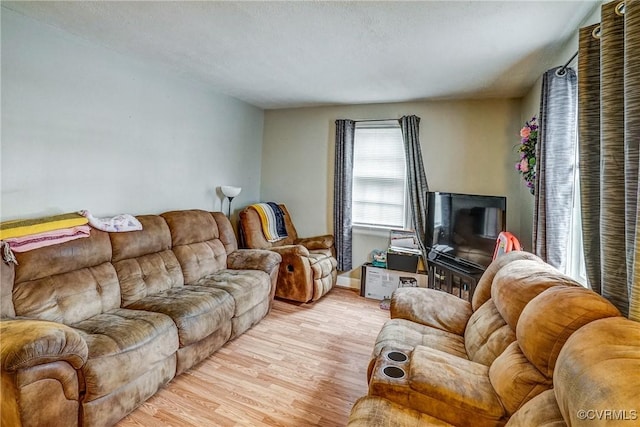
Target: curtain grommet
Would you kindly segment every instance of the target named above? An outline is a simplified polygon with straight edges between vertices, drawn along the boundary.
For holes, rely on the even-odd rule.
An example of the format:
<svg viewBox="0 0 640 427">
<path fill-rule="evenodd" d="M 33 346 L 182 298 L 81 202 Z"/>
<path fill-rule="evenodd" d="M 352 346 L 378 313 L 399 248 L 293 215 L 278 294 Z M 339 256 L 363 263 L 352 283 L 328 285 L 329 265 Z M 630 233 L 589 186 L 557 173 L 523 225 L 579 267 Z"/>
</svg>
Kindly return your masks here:
<svg viewBox="0 0 640 427">
<path fill-rule="evenodd" d="M 619 16 L 624 16 L 626 10 L 625 9 L 625 2 L 623 1 L 619 3 L 618 3 L 615 8 L 615 13 Z"/>
<path fill-rule="evenodd" d="M 601 37 L 601 25 L 597 25 L 593 30 L 592 32 L 592 36 L 597 39 L 600 39 Z"/>
</svg>

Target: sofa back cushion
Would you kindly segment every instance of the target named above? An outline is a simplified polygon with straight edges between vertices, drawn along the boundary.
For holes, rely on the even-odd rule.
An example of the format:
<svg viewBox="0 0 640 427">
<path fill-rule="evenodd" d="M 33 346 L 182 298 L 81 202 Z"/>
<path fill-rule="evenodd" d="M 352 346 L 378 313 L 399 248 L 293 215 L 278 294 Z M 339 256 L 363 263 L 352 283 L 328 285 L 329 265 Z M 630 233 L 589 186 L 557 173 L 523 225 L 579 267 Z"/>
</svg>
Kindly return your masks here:
<svg viewBox="0 0 640 427">
<path fill-rule="evenodd" d="M 141 231 L 115 232 L 109 233 L 112 249 L 112 261 L 117 262 L 122 260 L 131 259 L 150 254 L 157 253 L 171 249 L 171 234 L 165 219 L 158 215 L 140 215 L 135 218 L 139 220 L 143 227 Z"/>
<path fill-rule="evenodd" d="M 287 237 L 281 240 L 274 242 L 269 242 L 265 237 L 262 228 L 262 224 L 259 216 L 255 209 L 249 206 L 241 211 L 239 215 L 240 221 L 240 227 L 242 231 L 244 240 L 244 247 L 255 249 L 268 249 L 272 247 L 295 244 L 298 237 L 297 232 L 285 205 L 279 204 L 284 214 L 284 220 L 287 233 Z"/>
<path fill-rule="evenodd" d="M 552 377 L 558 355 L 570 335 L 583 326 L 593 321 L 603 318 L 621 316 L 619 310 L 603 297 L 588 289 L 581 287 L 569 287 L 561 286 L 546 290 L 530 302 L 524 309 L 517 325 L 516 334 L 519 345 L 529 361 L 541 372 L 547 377 Z"/>
<path fill-rule="evenodd" d="M 568 427 L 558 407 L 555 395 L 553 389 L 542 392 L 525 404 L 510 417 L 505 427 L 529 427 L 533 426 L 548 427 Z"/>
<path fill-rule="evenodd" d="M 556 286 L 546 290 L 530 301 L 523 310 L 518 321 L 516 332 L 517 341 L 511 344 L 494 362 L 490 367 L 489 374 L 490 379 L 507 412 L 511 414 L 518 410 L 521 406 L 539 394 L 552 387 L 552 377 L 558 354 L 571 334 L 583 326 L 598 319 L 620 315 L 619 311 L 610 303 L 600 296 L 585 288 L 573 286 Z"/>
<path fill-rule="evenodd" d="M 491 290 L 494 279 L 498 271 L 511 262 L 519 260 L 531 260 L 543 263 L 542 259 L 531 253 L 523 251 L 512 251 L 504 254 L 495 259 L 488 267 L 482 275 L 475 288 L 472 299 L 472 307 L 474 311 L 483 305 L 491 296 Z"/>
<path fill-rule="evenodd" d="M 165 219 L 170 231 L 172 243 L 172 249 L 181 267 L 185 284 L 194 283 L 204 277 L 226 268 L 227 254 L 225 246 L 220 238 L 220 234 L 216 220 L 211 213 L 201 210 L 184 210 L 167 212 L 161 215 Z"/>
<path fill-rule="evenodd" d="M 489 372 L 489 378 L 507 413 L 512 414 L 518 410 L 521 406 L 536 396 L 552 387 L 552 379 L 542 374 L 526 357 L 522 351 L 517 341 L 513 341 L 507 348 L 494 362 L 490 367 Z"/>
<path fill-rule="evenodd" d="M 594 321 L 584 326 L 571 335 L 559 355 L 553 376 L 555 393 L 559 408 L 568 425 L 611 426 L 626 426 L 637 425 L 640 414 L 639 400 L 640 384 L 637 377 L 640 370 L 640 323 L 621 317 L 613 317 Z M 583 420 L 586 415 L 588 421 Z"/>
<path fill-rule="evenodd" d="M 493 362 L 505 349 L 510 344 L 516 340 L 516 334 L 507 324 L 498 311 L 492 299 L 489 299 L 472 314 L 467 324 L 464 334 L 464 341 L 467 354 L 470 360 L 479 363 L 490 366 Z"/>
<path fill-rule="evenodd" d="M 92 228 L 90 237 L 16 254 L 18 264 L 15 269 L 15 280 L 13 292 L 13 299 L 16 316 L 25 316 L 67 324 L 72 324 L 120 306 L 120 288 L 115 270 L 110 261 L 112 254 L 110 240 L 107 233 Z"/>
<path fill-rule="evenodd" d="M 506 265 L 496 273 L 491 290 L 493 300 L 499 312 L 508 325 L 515 331 L 519 317 L 527 304 L 534 298 L 548 288 L 561 285 L 582 287 L 581 285 L 551 266 L 534 260 L 517 260 Z"/>
<path fill-rule="evenodd" d="M 183 286 L 184 280 L 180 265 L 175 255 L 171 250 L 171 235 L 167 223 L 161 216 L 149 215 L 136 217 L 143 226 L 143 230 L 120 233 L 110 233 L 113 255 L 113 264 L 120 283 L 122 304 L 123 308 L 149 295 L 153 295 L 170 288 Z"/>
<path fill-rule="evenodd" d="M 212 212 L 211 214 L 216 222 L 218 229 L 219 237 L 225 248 L 227 255 L 238 250 L 238 242 L 235 236 L 235 233 L 231 224 L 228 218 L 221 212 Z"/>
</svg>

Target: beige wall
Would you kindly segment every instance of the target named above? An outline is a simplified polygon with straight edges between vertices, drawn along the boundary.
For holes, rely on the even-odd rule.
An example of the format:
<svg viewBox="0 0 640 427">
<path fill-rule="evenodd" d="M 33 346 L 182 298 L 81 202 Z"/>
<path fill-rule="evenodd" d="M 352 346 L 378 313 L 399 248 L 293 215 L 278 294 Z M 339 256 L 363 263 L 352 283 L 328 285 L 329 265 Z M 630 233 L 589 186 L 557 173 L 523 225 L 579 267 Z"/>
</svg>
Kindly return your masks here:
<svg viewBox="0 0 640 427">
<path fill-rule="evenodd" d="M 528 189 L 525 185 L 524 180 L 520 179 L 520 184 L 518 193 L 521 217 L 520 221 L 521 225 L 521 233 L 518 237 L 525 250 L 529 251 L 533 250 L 532 242 L 533 228 L 533 216 L 535 199 Z M 521 105 L 520 127 L 522 127 L 526 121 L 530 120 L 534 115 L 539 118 L 541 85 L 542 79 L 541 77 L 534 85 L 526 96 L 522 98 Z"/>
<path fill-rule="evenodd" d="M 335 120 L 340 118 L 361 119 L 395 119 L 411 113 L 421 117 L 420 136 L 427 178 L 431 190 L 507 196 L 508 211 L 507 228 L 517 235 L 521 234 L 523 221 L 532 221 L 522 210 L 520 204 L 520 183 L 514 167 L 517 157 L 515 150 L 521 118 L 519 99 L 496 99 L 491 100 L 443 101 L 288 109 L 265 111 L 265 118 L 261 184 L 261 196 L 263 200 L 284 202 L 287 206 L 300 235 L 305 236 L 333 232 L 332 212 L 334 156 Z M 377 248 L 386 248 L 387 238 L 357 234 L 354 234 L 354 267 L 357 271 L 360 264 L 366 261 L 370 250 Z"/>
</svg>

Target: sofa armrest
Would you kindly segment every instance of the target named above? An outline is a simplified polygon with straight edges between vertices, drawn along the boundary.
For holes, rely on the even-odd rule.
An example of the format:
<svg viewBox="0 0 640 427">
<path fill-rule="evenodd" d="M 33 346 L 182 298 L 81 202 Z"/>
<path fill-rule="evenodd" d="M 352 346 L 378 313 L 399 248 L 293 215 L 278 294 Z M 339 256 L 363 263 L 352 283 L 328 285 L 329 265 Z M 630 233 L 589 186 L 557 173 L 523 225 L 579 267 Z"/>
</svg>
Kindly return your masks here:
<svg viewBox="0 0 640 427">
<path fill-rule="evenodd" d="M 468 321 L 473 312 L 469 302 L 450 294 L 435 289 L 419 288 L 399 288 L 392 294 L 390 312 L 390 317 L 404 319 L 439 329 L 459 335 L 463 335 Z"/>
<path fill-rule="evenodd" d="M 296 239 L 295 244 L 302 245 L 310 250 L 319 249 L 329 249 L 333 248 L 334 244 L 334 235 L 324 235 L 305 238 Z"/>
<path fill-rule="evenodd" d="M 68 362 L 74 369 L 78 369 L 86 362 L 88 355 L 88 348 L 86 343 L 79 333 L 65 325 L 48 321 L 24 319 L 13 319 L 9 320 L 3 319 L 0 323 L 0 360 L 2 371 L 13 372 L 26 368 L 58 361 Z"/>
<path fill-rule="evenodd" d="M 264 271 L 270 275 L 279 268 L 279 265 L 282 259 L 281 255 L 270 250 L 254 249 L 238 249 L 227 256 L 227 268 L 232 269 L 241 269 L 260 270 Z"/>
<path fill-rule="evenodd" d="M 285 245 L 281 246 L 273 247 L 269 250 L 279 253 L 282 257 L 289 256 L 298 256 L 307 257 L 310 255 L 309 250 L 305 247 L 301 245 Z"/>
</svg>

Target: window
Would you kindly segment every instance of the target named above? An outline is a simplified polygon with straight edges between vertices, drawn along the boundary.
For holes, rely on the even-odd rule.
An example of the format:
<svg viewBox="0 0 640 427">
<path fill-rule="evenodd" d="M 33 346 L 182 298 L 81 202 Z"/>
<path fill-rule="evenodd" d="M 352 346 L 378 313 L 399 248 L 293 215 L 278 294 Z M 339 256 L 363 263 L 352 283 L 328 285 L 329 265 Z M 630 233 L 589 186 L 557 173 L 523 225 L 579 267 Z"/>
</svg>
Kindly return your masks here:
<svg viewBox="0 0 640 427">
<path fill-rule="evenodd" d="M 569 241 L 567 265 L 567 274 L 582 284 L 586 286 L 587 282 L 582 231 L 581 205 L 580 184 L 579 141 L 579 137 L 577 117 L 575 121 L 576 131 L 575 168 L 574 183 L 574 191 L 572 209 L 571 226 L 569 232 Z M 577 104 L 577 95 L 575 101 Z"/>
<path fill-rule="evenodd" d="M 353 225 L 358 226 L 389 228 L 406 228 L 407 220 L 407 194 L 405 157 L 401 130 L 398 122 L 359 122 L 356 126 L 354 138 L 353 201 L 352 209 L 353 215 Z"/>
<path fill-rule="evenodd" d="M 582 235 L 582 231 L 579 178 L 579 168 L 577 162 L 576 167 L 575 190 L 573 204 L 571 227 L 569 234 L 569 248 L 567 268 L 567 274 L 582 284 L 586 286 L 587 282 Z"/>
</svg>

